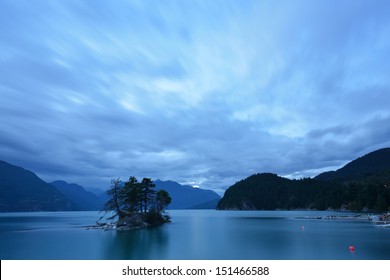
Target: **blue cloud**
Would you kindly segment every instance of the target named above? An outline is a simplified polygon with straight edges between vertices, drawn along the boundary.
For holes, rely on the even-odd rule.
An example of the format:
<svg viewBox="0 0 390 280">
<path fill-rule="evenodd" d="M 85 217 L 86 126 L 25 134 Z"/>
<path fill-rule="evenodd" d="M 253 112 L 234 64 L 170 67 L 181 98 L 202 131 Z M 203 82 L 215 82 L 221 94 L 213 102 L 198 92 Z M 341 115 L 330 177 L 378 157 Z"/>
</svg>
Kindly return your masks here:
<svg viewBox="0 0 390 280">
<path fill-rule="evenodd" d="M 389 16 L 390 4 L 386 1 L 355 1 L 353 5 L 347 2 L 329 1 L 319 3 L 304 0 L 279 2 L 257 1 L 134 1 L 113 3 L 101 1 L 34 1 L 34 5 L 19 1 L 1 1 L 0 6 L 0 119 L 1 158 L 31 169 L 47 180 L 63 179 L 88 186 L 107 187 L 111 177 L 146 176 L 194 183 L 202 187 L 220 190 L 252 173 L 269 171 L 293 177 L 310 176 L 329 168 L 335 168 L 369 151 L 390 145 L 388 126 L 390 97 Z"/>
</svg>

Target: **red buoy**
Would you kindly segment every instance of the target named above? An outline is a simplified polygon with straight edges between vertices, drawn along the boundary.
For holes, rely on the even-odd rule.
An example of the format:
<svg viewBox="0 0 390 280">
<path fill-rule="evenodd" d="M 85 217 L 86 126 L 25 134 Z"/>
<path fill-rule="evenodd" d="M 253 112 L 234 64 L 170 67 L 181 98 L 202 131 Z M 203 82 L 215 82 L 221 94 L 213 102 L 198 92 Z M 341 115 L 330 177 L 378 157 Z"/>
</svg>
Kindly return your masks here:
<svg viewBox="0 0 390 280">
<path fill-rule="evenodd" d="M 353 252 L 355 251 L 355 247 L 352 245 L 350 245 L 349 248 L 350 251 Z"/>
</svg>

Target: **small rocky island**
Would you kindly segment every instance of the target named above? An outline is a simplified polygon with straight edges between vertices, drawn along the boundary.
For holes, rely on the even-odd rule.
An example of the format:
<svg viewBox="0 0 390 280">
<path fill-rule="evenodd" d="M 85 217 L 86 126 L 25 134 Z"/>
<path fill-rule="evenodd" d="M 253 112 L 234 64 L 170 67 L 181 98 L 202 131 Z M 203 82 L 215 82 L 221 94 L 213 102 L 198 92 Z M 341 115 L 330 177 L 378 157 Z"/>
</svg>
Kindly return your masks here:
<svg viewBox="0 0 390 280">
<path fill-rule="evenodd" d="M 170 222 L 170 217 L 164 211 L 171 202 L 171 198 L 166 190 L 161 190 L 155 191 L 153 181 L 149 178 L 143 178 L 140 183 L 135 176 L 131 176 L 128 181 L 123 183 L 119 178 L 111 180 L 111 187 L 107 192 L 110 198 L 105 204 L 103 211 L 106 213 L 99 219 L 101 220 L 105 218 L 109 222 L 103 222 L 97 221 L 96 225 L 87 227 L 87 229 L 120 230 L 130 230 L 163 225 L 163 224 Z M 110 215 L 107 219 L 105 215 Z"/>
</svg>

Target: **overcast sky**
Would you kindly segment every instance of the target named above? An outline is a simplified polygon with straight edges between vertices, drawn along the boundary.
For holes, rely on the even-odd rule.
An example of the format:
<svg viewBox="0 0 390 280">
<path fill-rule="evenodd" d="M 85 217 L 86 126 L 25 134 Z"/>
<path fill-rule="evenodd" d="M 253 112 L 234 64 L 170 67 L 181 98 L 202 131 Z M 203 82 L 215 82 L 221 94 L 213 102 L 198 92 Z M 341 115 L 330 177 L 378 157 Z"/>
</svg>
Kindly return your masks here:
<svg viewBox="0 0 390 280">
<path fill-rule="evenodd" d="M 221 192 L 235 182 L 255 173 L 272 172 L 291 177 L 313 176 L 325 170 L 337 169 L 349 161 L 379 148 L 390 146 L 390 1 L 311 1 L 142 1 L 32 1 L 0 0 L 0 159 L 33 171 L 46 181 L 61 179 L 88 187 L 106 188 L 114 176 L 126 181 L 130 175 L 165 180 L 169 179 Z"/>
</svg>

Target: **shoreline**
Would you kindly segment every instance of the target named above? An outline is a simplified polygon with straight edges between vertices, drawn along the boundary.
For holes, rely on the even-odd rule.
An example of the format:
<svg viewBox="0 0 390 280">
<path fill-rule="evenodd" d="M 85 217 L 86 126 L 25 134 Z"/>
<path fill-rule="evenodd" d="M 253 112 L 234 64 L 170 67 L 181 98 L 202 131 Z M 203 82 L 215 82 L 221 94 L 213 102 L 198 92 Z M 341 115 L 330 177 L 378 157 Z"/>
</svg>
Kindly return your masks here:
<svg viewBox="0 0 390 280">
<path fill-rule="evenodd" d="M 312 217 L 308 216 L 304 217 L 297 217 L 294 219 L 313 220 L 332 220 L 353 221 L 362 221 L 371 222 L 375 225 L 386 227 L 390 227 L 390 213 L 385 213 L 387 214 L 367 214 L 345 215 L 334 215 L 320 216 Z"/>
</svg>

